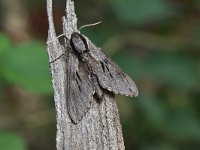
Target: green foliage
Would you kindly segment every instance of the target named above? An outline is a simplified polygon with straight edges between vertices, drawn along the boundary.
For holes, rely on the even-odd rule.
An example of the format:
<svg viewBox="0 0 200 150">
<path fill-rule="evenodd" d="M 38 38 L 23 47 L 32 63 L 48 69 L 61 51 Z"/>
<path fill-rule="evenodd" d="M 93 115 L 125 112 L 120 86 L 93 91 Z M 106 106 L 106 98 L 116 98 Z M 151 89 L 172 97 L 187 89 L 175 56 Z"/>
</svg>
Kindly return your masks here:
<svg viewBox="0 0 200 150">
<path fill-rule="evenodd" d="M 29 90 L 33 92 L 42 93 L 49 93 L 52 91 L 51 88 L 50 73 L 48 65 L 47 54 L 45 51 L 45 49 L 44 45 L 39 42 L 33 41 L 29 41 L 31 42 L 24 43 L 17 45 L 6 45 L 8 46 L 3 49 L 4 52 L 0 54 L 0 61 L 1 67 L 0 71 L 2 76 L 3 76 L 4 82 L 17 85 Z"/>
<path fill-rule="evenodd" d="M 0 47 L 0 54 L 11 45 L 11 42 L 7 36 L 0 32 L 0 44 L 1 42 Z"/>
<path fill-rule="evenodd" d="M 166 143 L 156 143 L 154 144 L 144 144 L 141 149 L 142 150 L 176 150 L 176 148 L 171 145 L 170 145 Z"/>
<path fill-rule="evenodd" d="M 112 5 L 116 13 L 116 14 L 122 22 L 126 22 L 135 25 L 141 25 L 153 20 L 163 19 L 171 15 L 172 14 L 172 10 L 166 0 L 147 0 L 149 1 L 143 0 L 112 0 Z"/>
<path fill-rule="evenodd" d="M 6 132 L 2 132 L 1 130 L 0 135 L 0 149 L 3 150 L 27 150 L 26 145 L 24 141 L 21 137 L 14 133 Z"/>
<path fill-rule="evenodd" d="M 200 27 L 198 26 L 193 33 L 194 39 L 197 41 L 200 41 Z M 198 44 L 199 46 L 200 48 L 200 44 Z M 200 42 L 198 42 L 198 43 L 199 43 Z"/>
<path fill-rule="evenodd" d="M 115 56 L 116 59 L 122 67 L 126 69 L 133 77 L 141 77 L 141 74 L 146 74 L 150 78 L 161 83 L 169 84 L 175 87 L 180 88 L 184 88 L 186 89 L 193 86 L 199 86 L 198 82 L 196 82 L 199 78 L 197 62 L 191 58 L 189 57 L 185 57 L 177 55 L 164 53 L 162 54 L 153 54 L 149 56 L 144 57 L 141 59 L 136 56 L 127 55 L 127 54 L 120 53 L 120 54 Z M 132 65 L 127 65 L 127 64 L 131 64 Z"/>
</svg>

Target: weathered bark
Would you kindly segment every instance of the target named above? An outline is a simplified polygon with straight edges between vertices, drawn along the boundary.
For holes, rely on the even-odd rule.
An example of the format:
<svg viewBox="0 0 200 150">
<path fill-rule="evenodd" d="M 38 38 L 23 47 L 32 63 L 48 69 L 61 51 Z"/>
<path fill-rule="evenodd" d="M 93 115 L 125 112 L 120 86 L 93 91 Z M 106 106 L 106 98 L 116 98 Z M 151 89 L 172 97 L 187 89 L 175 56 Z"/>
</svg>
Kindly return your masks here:
<svg viewBox="0 0 200 150">
<path fill-rule="evenodd" d="M 124 150 L 124 145 L 121 126 L 117 107 L 116 102 L 113 96 L 105 92 L 105 99 L 102 100 L 102 102 L 98 103 L 94 100 L 91 108 L 88 112 L 83 118 L 82 121 L 77 124 L 72 123 L 67 111 L 66 102 L 66 91 L 65 93 L 66 85 L 66 66 L 69 64 L 66 64 L 65 56 L 60 55 L 64 54 L 64 48 L 60 44 L 56 36 L 53 22 L 52 11 L 52 0 L 47 0 L 47 7 L 49 26 L 48 41 L 47 48 L 48 53 L 49 57 L 50 66 L 52 75 L 52 80 L 54 91 L 54 96 L 56 108 L 57 116 L 57 150 L 105 150 L 109 149 L 114 150 Z M 69 39 L 73 32 L 77 31 L 77 20 L 76 15 L 74 11 L 74 4 L 71 0 L 67 0 L 66 7 L 66 17 L 63 17 L 64 33 Z M 54 60 L 59 57 L 62 56 L 55 61 Z"/>
</svg>

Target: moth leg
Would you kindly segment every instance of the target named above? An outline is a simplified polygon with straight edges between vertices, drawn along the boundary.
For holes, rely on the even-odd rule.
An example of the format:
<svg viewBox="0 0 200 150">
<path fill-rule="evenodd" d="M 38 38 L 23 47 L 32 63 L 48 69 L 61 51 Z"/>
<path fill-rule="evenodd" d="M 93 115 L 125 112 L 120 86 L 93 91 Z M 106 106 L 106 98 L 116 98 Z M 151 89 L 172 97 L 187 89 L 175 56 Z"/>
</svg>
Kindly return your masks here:
<svg viewBox="0 0 200 150">
<path fill-rule="evenodd" d="M 55 59 L 49 62 L 49 64 L 50 64 L 56 61 L 62 57 L 62 56 L 66 54 L 62 54 Z"/>
</svg>

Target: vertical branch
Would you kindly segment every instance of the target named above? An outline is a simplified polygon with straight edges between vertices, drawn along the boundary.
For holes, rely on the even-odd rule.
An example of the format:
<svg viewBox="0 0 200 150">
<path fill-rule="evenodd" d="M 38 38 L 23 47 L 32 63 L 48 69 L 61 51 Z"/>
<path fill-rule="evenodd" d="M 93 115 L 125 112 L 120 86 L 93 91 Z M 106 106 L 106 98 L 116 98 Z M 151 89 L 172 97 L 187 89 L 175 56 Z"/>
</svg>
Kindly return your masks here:
<svg viewBox="0 0 200 150">
<path fill-rule="evenodd" d="M 61 55 L 65 52 L 63 48 L 56 37 L 56 35 L 53 20 L 52 4 L 52 0 L 47 0 L 47 11 L 49 26 L 47 42 L 47 50 L 49 58 L 50 65 L 51 72 L 52 76 L 52 81 L 54 92 L 54 98 L 56 110 L 57 130 L 56 144 L 57 150 L 64 150 L 64 146 L 65 142 L 68 142 L 64 135 L 64 131 L 65 131 L 67 126 L 67 122 L 71 122 L 70 121 L 68 114 L 66 110 L 66 97 L 65 92 L 66 72 L 66 66 L 64 56 L 62 56 Z M 61 58 L 57 59 L 60 55 L 61 56 Z"/>
<path fill-rule="evenodd" d="M 113 96 L 105 92 L 105 96 L 101 103 L 97 103 L 94 99 L 91 108 L 88 112 L 83 118 L 82 121 L 77 124 L 72 123 L 68 115 L 66 104 L 66 95 L 65 91 L 67 82 L 66 79 L 66 66 L 69 64 L 66 64 L 65 56 L 64 56 L 50 64 L 51 71 L 52 77 L 52 82 L 54 90 L 54 98 L 56 107 L 57 119 L 57 150 L 118 150 L 124 150 L 124 145 L 121 126 L 117 107 L 116 102 Z M 52 0 L 47 0 L 47 9 L 49 25 L 48 40 L 49 41 L 47 45 L 47 50 L 49 57 L 49 62 L 57 58 L 64 53 L 64 49 L 56 38 L 56 35 L 53 22 L 52 4 Z M 70 0 L 67 0 L 66 5 L 66 15 L 63 19 L 63 29 L 64 35 L 68 38 L 70 38 L 73 32 L 79 32 L 77 29 L 77 20 L 76 15 L 74 9 L 74 2 Z"/>
<path fill-rule="evenodd" d="M 66 3 L 66 8 L 65 13 L 66 11 L 66 15 L 67 16 L 63 17 L 63 31 L 67 38 L 71 38 L 71 34 L 74 32 L 75 32 L 79 31 L 77 29 L 77 20 L 75 12 L 74 3 L 73 1 L 69 0 L 67 0 Z"/>
</svg>

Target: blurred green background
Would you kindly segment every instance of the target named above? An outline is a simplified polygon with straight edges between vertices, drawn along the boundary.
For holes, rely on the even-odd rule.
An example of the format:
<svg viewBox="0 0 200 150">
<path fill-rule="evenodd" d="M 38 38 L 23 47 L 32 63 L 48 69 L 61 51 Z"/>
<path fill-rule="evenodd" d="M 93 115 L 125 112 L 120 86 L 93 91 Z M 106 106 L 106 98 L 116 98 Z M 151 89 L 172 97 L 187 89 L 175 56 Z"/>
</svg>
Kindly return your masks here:
<svg viewBox="0 0 200 150">
<path fill-rule="evenodd" d="M 82 1 L 75 0 L 75 3 L 79 26 L 100 21 L 103 21 L 100 25 L 83 29 L 82 33 L 87 36 L 97 45 L 102 47 L 133 79 L 137 85 L 140 93 L 137 98 L 132 98 L 121 96 L 117 96 L 117 100 L 120 112 L 126 149 L 129 150 L 200 150 L 200 100 L 200 66 L 200 0 L 86 0 Z M 46 12 L 46 1 L 36 0 L 32 1 L 24 0 L 0 0 L 0 150 L 55 150 L 55 138 L 56 134 L 55 119 L 55 112 L 50 74 L 45 44 L 47 36 L 47 32 L 48 26 Z M 65 4 L 64 0 L 54 0 L 54 17 L 57 34 L 62 34 L 62 29 L 61 17 L 64 15 Z"/>
</svg>

